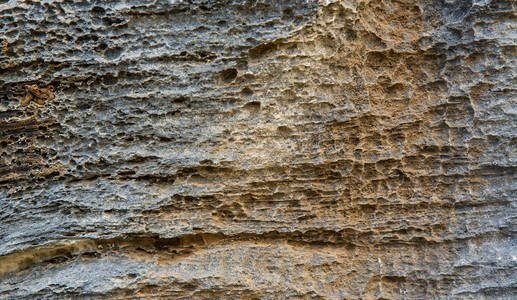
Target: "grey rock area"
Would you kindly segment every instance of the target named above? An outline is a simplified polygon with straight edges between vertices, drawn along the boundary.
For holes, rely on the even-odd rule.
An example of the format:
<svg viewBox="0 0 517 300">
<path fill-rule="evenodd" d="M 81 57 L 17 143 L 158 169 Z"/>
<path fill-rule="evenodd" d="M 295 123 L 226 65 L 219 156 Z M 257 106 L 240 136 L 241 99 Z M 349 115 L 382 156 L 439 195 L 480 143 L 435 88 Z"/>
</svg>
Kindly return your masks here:
<svg viewBox="0 0 517 300">
<path fill-rule="evenodd" d="M 513 0 L 219 0 L 33 1 L 4 0 L 0 2 L 0 28 L 4 44 L 0 84 L 0 299 L 157 299 L 517 299 L 517 3 Z"/>
</svg>

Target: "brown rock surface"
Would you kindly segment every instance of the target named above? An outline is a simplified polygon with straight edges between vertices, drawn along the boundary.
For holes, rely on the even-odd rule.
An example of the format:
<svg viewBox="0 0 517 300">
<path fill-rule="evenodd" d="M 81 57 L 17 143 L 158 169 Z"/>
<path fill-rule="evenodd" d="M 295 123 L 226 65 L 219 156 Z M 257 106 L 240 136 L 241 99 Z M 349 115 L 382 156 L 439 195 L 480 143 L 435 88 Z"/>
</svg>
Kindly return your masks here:
<svg viewBox="0 0 517 300">
<path fill-rule="evenodd" d="M 0 1 L 1 30 L 6 43 L 4 68 L 0 70 L 0 298 L 56 298 L 293 299 L 517 299 L 516 178 L 517 18 L 515 1 L 507 0 L 363 0 L 234 0 L 17 1 Z"/>
</svg>

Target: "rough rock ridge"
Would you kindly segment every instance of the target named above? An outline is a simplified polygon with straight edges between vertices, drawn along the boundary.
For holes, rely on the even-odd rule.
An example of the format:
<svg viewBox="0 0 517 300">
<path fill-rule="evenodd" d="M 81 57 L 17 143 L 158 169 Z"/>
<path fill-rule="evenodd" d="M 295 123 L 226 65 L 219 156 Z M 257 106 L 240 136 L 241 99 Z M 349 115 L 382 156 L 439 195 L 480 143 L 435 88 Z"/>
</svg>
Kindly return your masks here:
<svg viewBox="0 0 517 300">
<path fill-rule="evenodd" d="M 0 28 L 5 44 L 0 80 L 0 299 L 68 298 L 285 299 L 517 299 L 517 2 L 510 0 L 154 0 L 97 1 L 77 0 L 4 0 L 0 2 Z"/>
</svg>

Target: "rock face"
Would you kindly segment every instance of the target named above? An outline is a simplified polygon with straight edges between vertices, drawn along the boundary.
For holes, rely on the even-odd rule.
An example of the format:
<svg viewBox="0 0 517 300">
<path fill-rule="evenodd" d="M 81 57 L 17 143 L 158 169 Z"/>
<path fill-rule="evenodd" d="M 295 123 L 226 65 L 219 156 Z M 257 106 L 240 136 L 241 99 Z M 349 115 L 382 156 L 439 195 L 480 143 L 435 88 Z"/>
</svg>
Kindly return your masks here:
<svg viewBox="0 0 517 300">
<path fill-rule="evenodd" d="M 69 298 L 274 299 L 517 299 L 517 24 L 515 0 L 226 0 L 24 1 L 0 1 L 1 32 L 6 43 L 0 79 L 0 299 Z"/>
</svg>

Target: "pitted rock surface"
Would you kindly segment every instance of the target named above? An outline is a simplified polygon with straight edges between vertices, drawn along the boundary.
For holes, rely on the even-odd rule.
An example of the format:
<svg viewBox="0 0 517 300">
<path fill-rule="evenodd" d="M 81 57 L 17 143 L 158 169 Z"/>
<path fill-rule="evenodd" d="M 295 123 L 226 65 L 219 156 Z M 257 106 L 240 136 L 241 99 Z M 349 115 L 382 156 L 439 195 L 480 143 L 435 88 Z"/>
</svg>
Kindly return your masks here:
<svg viewBox="0 0 517 300">
<path fill-rule="evenodd" d="M 0 27 L 5 45 L 0 76 L 0 299 L 62 298 L 281 299 L 517 299 L 517 4 L 511 0 L 229 0 L 23 1 L 0 1 Z"/>
</svg>

